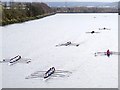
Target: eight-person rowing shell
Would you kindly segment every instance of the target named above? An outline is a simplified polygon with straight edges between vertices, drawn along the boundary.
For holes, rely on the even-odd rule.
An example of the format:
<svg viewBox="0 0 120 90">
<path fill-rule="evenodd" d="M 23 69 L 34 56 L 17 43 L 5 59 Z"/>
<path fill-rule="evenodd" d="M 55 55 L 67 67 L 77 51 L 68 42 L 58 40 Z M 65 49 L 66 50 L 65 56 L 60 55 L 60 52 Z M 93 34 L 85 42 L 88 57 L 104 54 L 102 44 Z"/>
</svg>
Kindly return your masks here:
<svg viewBox="0 0 120 90">
<path fill-rule="evenodd" d="M 105 27 L 103 28 L 99 28 L 99 30 L 110 30 L 110 29 Z"/>
<path fill-rule="evenodd" d="M 55 47 L 62 46 L 75 46 L 77 47 L 81 44 L 73 43 L 70 41 L 67 42 L 62 44 L 55 45 L 57 46 Z"/>
<path fill-rule="evenodd" d="M 101 33 L 99 32 L 92 31 L 90 32 L 85 32 L 87 33 L 91 33 L 92 34 L 97 33 Z"/>
</svg>

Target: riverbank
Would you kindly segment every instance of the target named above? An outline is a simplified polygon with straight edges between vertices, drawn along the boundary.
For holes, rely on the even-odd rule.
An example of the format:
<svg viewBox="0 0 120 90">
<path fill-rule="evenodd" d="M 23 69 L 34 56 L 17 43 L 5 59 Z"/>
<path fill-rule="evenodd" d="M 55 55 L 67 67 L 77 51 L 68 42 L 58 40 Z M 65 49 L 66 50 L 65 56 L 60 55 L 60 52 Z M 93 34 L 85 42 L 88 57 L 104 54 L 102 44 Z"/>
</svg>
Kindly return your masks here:
<svg viewBox="0 0 120 90">
<path fill-rule="evenodd" d="M 2 21 L 0 25 L 3 26 L 4 26 L 16 23 L 21 23 L 32 20 L 43 18 L 49 16 L 57 14 L 55 13 L 46 13 L 48 14 L 38 15 L 34 17 L 27 17 L 19 19 L 13 19 L 6 21 Z"/>
<path fill-rule="evenodd" d="M 23 2 L 25 3 L 21 2 L 13 2 L 8 5 L 7 6 L 7 2 L 2 2 L 4 3 L 0 4 L 0 15 L 2 15 L 0 21 L 0 25 L 3 26 L 16 23 L 20 23 L 25 22 L 31 20 L 39 19 L 47 16 L 54 15 L 55 13 L 47 4 L 43 3 L 37 3 L 35 2 L 31 3 L 25 2 L 27 3 Z"/>
</svg>

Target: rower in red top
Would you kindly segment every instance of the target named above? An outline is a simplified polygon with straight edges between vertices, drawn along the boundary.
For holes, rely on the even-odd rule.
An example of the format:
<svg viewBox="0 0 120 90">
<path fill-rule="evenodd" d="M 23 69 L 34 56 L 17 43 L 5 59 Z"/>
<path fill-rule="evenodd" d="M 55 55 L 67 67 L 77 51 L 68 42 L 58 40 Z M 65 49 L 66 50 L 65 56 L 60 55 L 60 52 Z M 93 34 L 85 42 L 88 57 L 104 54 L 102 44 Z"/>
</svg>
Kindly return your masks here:
<svg viewBox="0 0 120 90">
<path fill-rule="evenodd" d="M 108 58 L 109 57 L 111 53 L 110 52 L 108 48 L 107 53 Z"/>
</svg>

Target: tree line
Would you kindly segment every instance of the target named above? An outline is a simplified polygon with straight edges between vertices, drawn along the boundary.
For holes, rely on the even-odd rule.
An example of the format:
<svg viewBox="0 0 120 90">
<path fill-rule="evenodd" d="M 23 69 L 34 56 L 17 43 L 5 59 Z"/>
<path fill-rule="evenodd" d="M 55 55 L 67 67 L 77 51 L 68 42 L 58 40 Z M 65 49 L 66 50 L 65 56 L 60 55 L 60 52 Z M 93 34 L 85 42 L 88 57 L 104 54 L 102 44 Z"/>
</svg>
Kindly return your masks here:
<svg viewBox="0 0 120 90">
<path fill-rule="evenodd" d="M 116 8 L 107 8 L 103 7 L 105 8 L 101 7 L 55 7 L 52 9 L 59 13 L 118 13 L 118 9 Z"/>
<path fill-rule="evenodd" d="M 5 3 L 0 4 L 1 15 L 0 13 L 1 16 L 2 14 L 1 18 L 2 16 L 1 22 L 0 20 L 1 25 L 5 25 L 9 24 L 18 23 L 30 20 L 41 18 L 49 15 L 54 14 L 54 11 L 44 3 L 33 3 L 35 2 L 31 3 L 27 3 L 29 2 L 25 3 L 13 2 L 9 4 L 8 4 L 4 2 Z"/>
</svg>

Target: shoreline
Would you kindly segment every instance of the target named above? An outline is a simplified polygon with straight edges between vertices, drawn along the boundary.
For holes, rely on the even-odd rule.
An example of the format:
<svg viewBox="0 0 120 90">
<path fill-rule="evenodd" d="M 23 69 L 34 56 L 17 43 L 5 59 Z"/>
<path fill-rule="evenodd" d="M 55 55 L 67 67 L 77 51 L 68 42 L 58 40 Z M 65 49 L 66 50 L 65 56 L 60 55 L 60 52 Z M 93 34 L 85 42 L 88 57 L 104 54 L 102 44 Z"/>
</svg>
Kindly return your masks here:
<svg viewBox="0 0 120 90">
<path fill-rule="evenodd" d="M 43 18 L 49 16 L 57 14 L 55 12 L 53 13 L 49 13 L 41 15 L 40 15 L 33 17 L 28 17 L 24 18 L 19 21 L 18 21 L 14 19 L 7 22 L 2 22 L 0 25 L 1 26 L 5 26 L 13 24 L 22 23 L 29 21 Z"/>
</svg>

